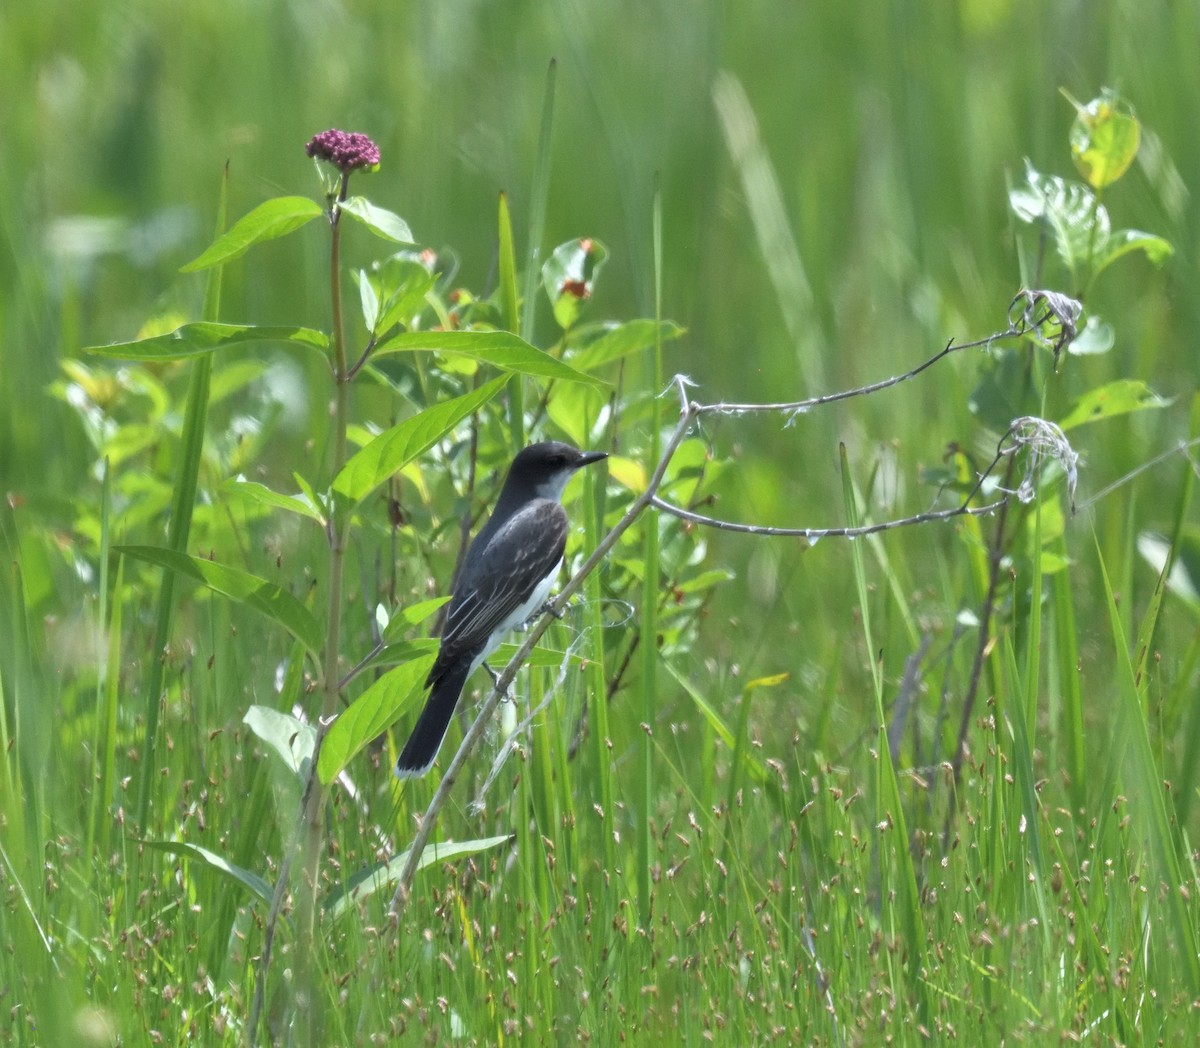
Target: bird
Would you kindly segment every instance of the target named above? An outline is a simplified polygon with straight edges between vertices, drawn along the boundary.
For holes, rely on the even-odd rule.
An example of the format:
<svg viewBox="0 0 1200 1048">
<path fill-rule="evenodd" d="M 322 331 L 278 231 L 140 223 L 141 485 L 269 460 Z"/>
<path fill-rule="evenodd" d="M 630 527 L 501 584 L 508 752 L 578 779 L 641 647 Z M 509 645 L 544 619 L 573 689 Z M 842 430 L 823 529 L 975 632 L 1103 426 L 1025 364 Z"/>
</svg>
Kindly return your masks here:
<svg viewBox="0 0 1200 1048">
<path fill-rule="evenodd" d="M 423 776 L 434 764 L 462 690 L 469 678 L 509 632 L 529 621 L 545 604 L 562 564 L 569 524 L 561 499 L 568 480 L 580 468 L 607 458 L 606 452 L 582 451 L 564 442 L 549 441 L 529 445 L 515 455 L 492 513 L 469 547 L 449 603 L 436 660 L 424 684 L 430 694 L 395 767 L 396 777 L 405 779 Z"/>
</svg>

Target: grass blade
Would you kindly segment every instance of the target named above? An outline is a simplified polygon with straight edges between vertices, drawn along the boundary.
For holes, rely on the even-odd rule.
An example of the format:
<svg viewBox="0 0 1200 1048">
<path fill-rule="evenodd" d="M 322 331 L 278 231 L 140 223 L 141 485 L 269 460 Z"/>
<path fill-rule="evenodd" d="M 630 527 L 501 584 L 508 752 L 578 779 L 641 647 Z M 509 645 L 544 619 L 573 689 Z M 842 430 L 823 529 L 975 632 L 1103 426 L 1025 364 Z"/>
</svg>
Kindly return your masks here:
<svg viewBox="0 0 1200 1048">
<path fill-rule="evenodd" d="M 1171 832 L 1171 826 L 1179 824 L 1168 814 L 1162 775 L 1154 755 L 1145 706 L 1151 655 L 1149 640 L 1154 631 L 1165 587 L 1165 574 L 1160 574 L 1156 589 L 1139 630 L 1135 659 L 1131 660 L 1117 602 L 1114 597 L 1107 570 L 1097 543 L 1097 553 L 1107 600 L 1119 679 L 1115 690 L 1119 704 L 1115 736 L 1124 752 L 1125 774 L 1130 776 L 1131 804 L 1143 805 L 1144 831 L 1149 840 L 1158 871 L 1168 889 L 1164 894 L 1174 923 L 1175 949 L 1168 963 L 1174 968 L 1182 968 L 1193 995 L 1200 995 L 1200 969 L 1195 914 L 1189 913 L 1189 903 L 1195 886 L 1185 882 L 1179 856 L 1180 843 Z"/>
<path fill-rule="evenodd" d="M 498 231 L 499 281 L 501 320 L 506 331 L 517 333 L 520 329 L 519 299 L 516 278 L 516 259 L 511 217 L 506 194 L 502 192 L 499 197 Z M 511 439 L 514 452 L 519 451 L 525 445 L 523 396 L 524 392 L 521 375 L 515 374 L 509 382 L 509 420 Z"/>
<path fill-rule="evenodd" d="M 197 490 L 209 402 L 212 368 L 212 354 L 205 354 L 194 362 L 189 380 L 178 470 L 172 496 L 167 548 L 181 554 L 187 547 Z M 145 703 L 145 741 L 138 795 L 137 824 L 145 833 L 153 783 L 157 772 L 158 725 L 164 679 L 164 657 L 169 645 L 174 606 L 175 572 L 164 571 L 158 595 L 154 640 L 149 657 Z M 223 268 L 219 264 L 209 272 L 203 309 L 204 320 L 214 322 L 219 318 Z M 228 171 L 227 166 L 221 181 L 215 226 L 219 235 L 225 225 L 227 209 Z"/>
</svg>

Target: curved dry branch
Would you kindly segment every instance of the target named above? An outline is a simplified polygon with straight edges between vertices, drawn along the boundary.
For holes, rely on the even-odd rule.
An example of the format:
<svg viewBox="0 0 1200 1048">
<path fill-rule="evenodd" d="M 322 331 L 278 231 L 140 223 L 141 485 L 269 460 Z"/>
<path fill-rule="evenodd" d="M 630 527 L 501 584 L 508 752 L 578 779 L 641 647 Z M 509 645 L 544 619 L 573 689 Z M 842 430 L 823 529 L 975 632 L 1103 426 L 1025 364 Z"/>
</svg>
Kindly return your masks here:
<svg viewBox="0 0 1200 1048">
<path fill-rule="evenodd" d="M 523 644 L 506 666 L 488 695 L 446 770 L 419 826 L 409 850 L 408 858 L 399 878 L 388 912 L 391 919 L 398 921 L 410 895 L 412 883 L 428 840 L 461 770 L 473 752 L 493 712 L 505 695 L 509 686 L 551 622 L 624 533 L 651 503 L 664 478 L 670 462 L 695 418 L 695 406 L 688 400 L 682 379 L 675 382 L 682 404 L 680 418 L 643 493 L 633 501 L 620 520 L 604 537 L 588 559 L 547 606 L 547 610 L 529 630 Z"/>
<path fill-rule="evenodd" d="M 1005 330 L 980 339 L 957 344 L 952 340 L 940 351 L 909 371 L 863 386 L 793 402 L 769 403 L 743 403 L 721 402 L 705 405 L 694 405 L 697 415 L 712 414 L 735 415 L 762 412 L 787 412 L 792 418 L 815 407 L 881 391 L 904 382 L 913 378 L 951 354 L 966 349 L 989 347 L 996 342 L 1024 334 L 1026 329 L 1022 323 L 1013 323 Z"/>
<path fill-rule="evenodd" d="M 1008 497 L 980 506 L 972 506 L 965 502 L 951 509 L 932 511 L 863 526 L 827 528 L 789 528 L 735 523 L 699 514 L 674 505 L 655 496 L 651 502 L 656 508 L 689 522 L 725 531 L 769 537 L 799 537 L 813 542 L 826 537 L 856 538 L 910 525 L 949 519 L 960 516 L 982 516 L 992 513 L 1005 503 Z"/>
<path fill-rule="evenodd" d="M 787 404 L 702 404 L 691 401 L 687 392 L 689 380 L 677 374 L 671 384 L 680 399 L 680 416 L 643 491 L 631 503 L 618 523 L 605 535 L 581 568 L 574 574 L 527 633 L 524 642 L 497 679 L 445 771 L 413 839 L 389 907 L 389 918 L 398 924 L 411 893 L 412 883 L 433 829 L 465 763 L 473 753 L 492 714 L 551 621 L 644 510 L 651 506 L 693 523 L 754 535 L 803 537 L 811 541 L 829 536 L 852 538 L 910 525 L 965 516 L 983 516 L 1007 505 L 1014 494 L 1024 498 L 1025 491 L 1012 492 L 1001 486 L 1002 498 L 984 505 L 970 505 L 999 461 L 1012 457 L 1019 448 L 1034 445 L 1027 431 L 1040 420 L 1018 419 L 1000 441 L 994 458 L 959 505 L 949 510 L 933 511 L 861 527 L 821 529 L 780 528 L 723 521 L 685 510 L 657 496 L 671 461 L 695 420 L 706 414 L 739 414 L 754 411 L 782 411 L 794 414 L 807 408 L 880 390 L 914 377 L 957 350 L 988 346 L 1000 339 L 1024 334 L 1023 322 L 1017 321 L 1006 330 L 980 340 L 955 345 L 952 340 L 942 350 L 909 372 L 860 388 Z M 1044 426 L 1038 433 L 1045 442 Z"/>
</svg>

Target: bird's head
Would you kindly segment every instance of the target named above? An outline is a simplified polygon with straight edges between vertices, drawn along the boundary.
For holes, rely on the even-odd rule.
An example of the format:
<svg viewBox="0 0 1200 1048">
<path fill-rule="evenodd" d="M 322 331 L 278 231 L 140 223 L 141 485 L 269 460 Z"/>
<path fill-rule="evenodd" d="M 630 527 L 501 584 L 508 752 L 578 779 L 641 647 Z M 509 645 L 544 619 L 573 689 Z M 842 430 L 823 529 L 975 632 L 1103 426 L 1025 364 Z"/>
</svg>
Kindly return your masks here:
<svg viewBox="0 0 1200 1048">
<path fill-rule="evenodd" d="M 579 469 L 608 457 L 606 452 L 582 451 L 565 442 L 549 441 L 530 445 L 519 452 L 512 462 L 505 487 L 516 487 L 538 497 L 559 500 L 570 477 Z"/>
</svg>

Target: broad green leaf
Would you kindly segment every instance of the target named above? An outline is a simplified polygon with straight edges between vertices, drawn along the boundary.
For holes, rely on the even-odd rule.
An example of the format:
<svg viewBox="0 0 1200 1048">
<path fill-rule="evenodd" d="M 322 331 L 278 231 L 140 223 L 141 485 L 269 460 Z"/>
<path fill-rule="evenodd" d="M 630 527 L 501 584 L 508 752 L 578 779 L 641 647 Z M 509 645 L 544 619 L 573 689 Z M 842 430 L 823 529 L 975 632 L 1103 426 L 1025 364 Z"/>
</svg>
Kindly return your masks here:
<svg viewBox="0 0 1200 1048">
<path fill-rule="evenodd" d="M 1005 432 L 1014 418 L 1036 414 L 1041 404 L 1040 390 L 1034 384 L 1030 368 L 1026 368 L 1024 354 L 1011 350 L 1000 350 L 985 364 L 981 379 L 968 398 L 968 409 L 986 425 L 998 432 Z"/>
<path fill-rule="evenodd" d="M 1010 206 L 1017 217 L 1026 222 L 1046 221 L 1052 230 L 1057 251 L 1073 274 L 1092 256 L 1100 254 L 1110 235 L 1111 224 L 1107 211 L 1087 186 L 1055 176 L 1042 175 L 1026 161 L 1026 184 L 1009 191 Z"/>
<path fill-rule="evenodd" d="M 327 784 L 337 777 L 353 757 L 390 726 L 405 710 L 423 689 L 424 682 L 436 657 L 431 654 L 421 658 L 415 659 L 384 674 L 336 718 L 323 740 L 318 757 L 317 770 L 321 782 Z"/>
<path fill-rule="evenodd" d="M 364 197 L 355 196 L 339 203 L 338 207 L 344 212 L 363 224 L 372 232 L 383 239 L 402 244 L 410 244 L 414 243 L 411 231 L 406 222 L 393 212 L 377 206 Z"/>
<path fill-rule="evenodd" d="M 605 464 L 611 478 L 624 486 L 634 494 L 639 495 L 645 490 L 648 480 L 647 472 L 642 463 L 637 460 L 623 456 L 611 455 Z"/>
<path fill-rule="evenodd" d="M 334 480 L 333 489 L 356 503 L 367 497 L 372 491 L 409 462 L 416 458 L 452 430 L 460 422 L 493 398 L 505 385 L 507 378 L 501 376 L 465 395 L 433 406 L 385 431 L 351 457 Z"/>
<path fill-rule="evenodd" d="M 439 641 L 436 637 L 418 638 L 410 641 L 398 640 L 388 643 L 373 658 L 369 664 L 376 667 L 395 666 L 428 656 L 436 655 Z"/>
<path fill-rule="evenodd" d="M 304 723 L 292 715 L 266 706 L 252 705 L 243 717 L 243 721 L 261 741 L 271 747 L 289 769 L 303 782 L 316 745 L 316 732 L 313 726 Z"/>
<path fill-rule="evenodd" d="M 136 341 L 88 347 L 85 351 L 100 356 L 131 360 L 169 361 L 204 355 L 231 346 L 254 342 L 289 342 L 309 348 L 324 350 L 328 347 L 328 336 L 310 328 L 243 325 L 206 322 L 199 322 L 185 325 L 168 334 Z"/>
<path fill-rule="evenodd" d="M 1060 427 L 1065 430 L 1087 423 L 1149 409 L 1161 408 L 1169 405 L 1170 401 L 1159 396 L 1150 389 L 1147 384 L 1139 380 L 1121 379 L 1094 389 L 1083 395 L 1059 423 Z"/>
<path fill-rule="evenodd" d="M 1113 92 L 1106 90 L 1098 97 L 1083 106 L 1067 96 L 1076 109 L 1076 118 L 1069 132 L 1070 149 L 1077 169 L 1094 189 L 1102 189 L 1116 181 L 1126 172 L 1136 156 L 1140 142 L 1140 124 L 1128 103 Z"/>
<path fill-rule="evenodd" d="M 406 850 L 387 862 L 358 871 L 343 884 L 329 892 L 321 904 L 324 912 L 332 918 L 337 918 L 358 903 L 381 891 L 394 889 L 408 861 L 411 850 Z M 445 842 L 426 845 L 416 867 L 417 873 L 434 863 L 442 863 L 481 852 L 513 841 L 513 834 L 459 842 Z"/>
<path fill-rule="evenodd" d="M 139 843 L 151 849 L 198 861 L 238 883 L 261 901 L 269 905 L 273 896 L 273 890 L 270 884 L 258 875 L 250 871 L 235 865 L 216 853 L 195 844 L 180 842 L 164 842 L 144 840 Z"/>
<path fill-rule="evenodd" d="M 552 305 L 556 321 L 565 331 L 573 325 L 585 302 L 591 298 L 599 272 L 608 259 L 608 250 L 600 241 L 590 238 L 580 238 L 559 245 L 543 265 L 542 270 L 543 285 Z"/>
<path fill-rule="evenodd" d="M 656 328 L 663 342 L 679 338 L 687 330 L 671 321 L 656 322 L 651 319 L 635 319 L 611 328 L 584 348 L 570 355 L 570 363 L 580 371 L 589 371 L 631 354 L 636 353 L 655 346 Z"/>
<path fill-rule="evenodd" d="M 1170 242 L 1161 237 L 1136 230 L 1127 229 L 1113 232 L 1102 245 L 1097 246 L 1094 262 L 1095 272 L 1098 272 L 1125 255 L 1138 250 L 1144 252 L 1150 262 L 1156 265 L 1160 265 L 1173 254 L 1174 249 Z"/>
<path fill-rule="evenodd" d="M 254 209 L 237 222 L 198 257 L 181 268 L 181 272 L 192 272 L 230 261 L 242 255 L 255 244 L 284 236 L 324 213 L 317 203 L 307 197 L 291 196 L 268 200 Z"/>
<path fill-rule="evenodd" d="M 312 652 L 320 651 L 323 641 L 323 633 L 313 615 L 303 603 L 290 593 L 276 585 L 247 572 L 161 547 L 133 545 L 113 547 L 116 551 L 130 557 L 166 568 L 178 574 L 195 580 L 218 592 L 250 607 L 271 619 L 284 628 Z"/>
<path fill-rule="evenodd" d="M 427 619 L 448 602 L 450 598 L 446 596 L 440 596 L 409 605 L 393 613 L 388 624 L 381 637 L 383 643 L 391 643 L 413 626 L 418 625 Z"/>
<path fill-rule="evenodd" d="M 392 353 L 430 351 L 467 357 L 503 370 L 537 378 L 604 385 L 603 381 L 582 373 L 526 342 L 517 335 L 502 331 L 424 331 L 400 333 L 381 342 L 372 355 L 373 359 Z"/>
<path fill-rule="evenodd" d="M 375 330 L 377 334 L 384 334 L 397 324 L 412 328 L 415 321 L 428 306 L 427 296 L 437 284 L 439 274 L 431 269 L 413 252 L 402 252 L 377 264 L 371 276 L 379 298 L 383 304 Z"/>
<path fill-rule="evenodd" d="M 547 413 L 556 426 L 560 428 L 570 441 L 581 447 L 587 447 L 591 444 L 595 426 L 600 418 L 609 399 L 606 391 L 596 386 L 579 383 L 564 383 L 557 386 L 547 405 Z"/>
<path fill-rule="evenodd" d="M 324 524 L 324 517 L 305 497 L 289 496 L 274 491 L 259 483 L 238 479 L 230 479 L 223 484 L 221 490 L 230 495 L 304 516 L 320 524 Z"/>
</svg>

